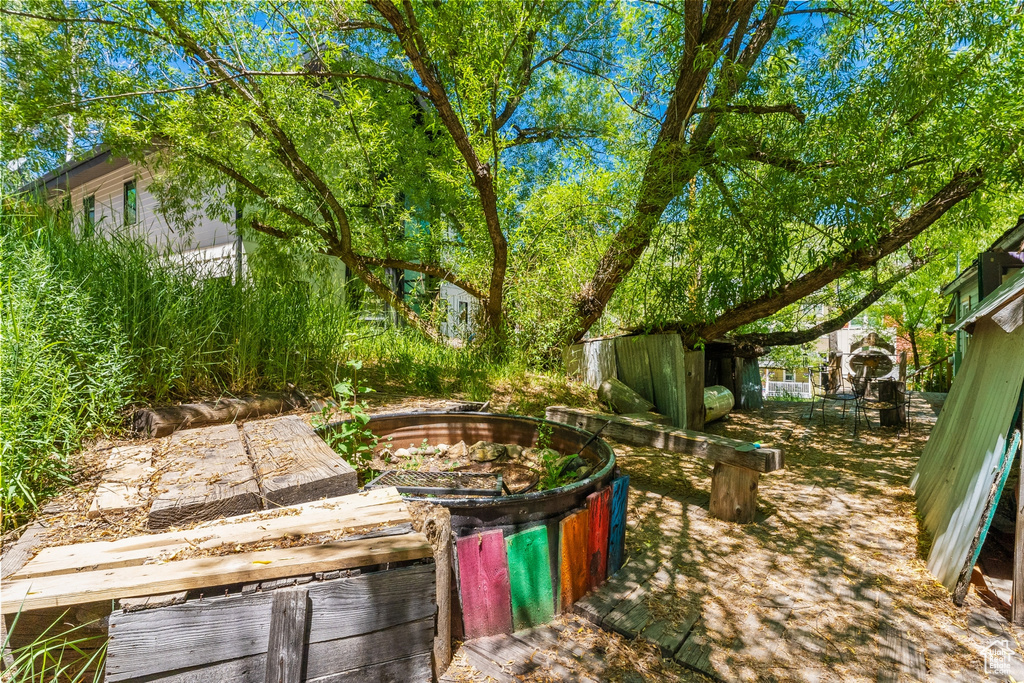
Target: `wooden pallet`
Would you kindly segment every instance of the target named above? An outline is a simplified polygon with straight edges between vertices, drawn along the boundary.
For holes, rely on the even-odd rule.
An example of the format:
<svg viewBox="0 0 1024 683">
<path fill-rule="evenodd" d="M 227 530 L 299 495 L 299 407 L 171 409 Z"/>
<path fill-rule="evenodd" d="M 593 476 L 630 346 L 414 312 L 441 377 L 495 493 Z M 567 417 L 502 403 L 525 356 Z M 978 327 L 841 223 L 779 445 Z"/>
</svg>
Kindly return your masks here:
<svg viewBox="0 0 1024 683">
<path fill-rule="evenodd" d="M 432 557 L 430 545 L 422 534 L 410 532 L 408 510 L 395 489 L 385 489 L 224 520 L 191 530 L 150 535 L 109 542 L 99 542 L 44 549 L 3 584 L 2 611 L 6 614 L 18 611 L 92 603 L 97 601 L 166 593 L 393 562 Z M 177 560 L 173 559 L 185 551 L 212 551 L 261 542 L 272 547 L 276 541 L 317 534 L 336 539 L 323 544 L 267 549 Z"/>
<path fill-rule="evenodd" d="M 640 559 L 625 566 L 607 581 L 604 586 L 575 603 L 573 611 L 597 626 L 630 638 L 642 638 L 657 645 L 663 656 L 710 677 L 716 677 L 710 658 L 711 649 L 700 628 L 700 612 L 698 607 L 672 621 L 657 618 L 650 610 L 649 605 L 658 600 L 659 586 L 668 582 L 670 577 L 653 559 Z"/>
</svg>

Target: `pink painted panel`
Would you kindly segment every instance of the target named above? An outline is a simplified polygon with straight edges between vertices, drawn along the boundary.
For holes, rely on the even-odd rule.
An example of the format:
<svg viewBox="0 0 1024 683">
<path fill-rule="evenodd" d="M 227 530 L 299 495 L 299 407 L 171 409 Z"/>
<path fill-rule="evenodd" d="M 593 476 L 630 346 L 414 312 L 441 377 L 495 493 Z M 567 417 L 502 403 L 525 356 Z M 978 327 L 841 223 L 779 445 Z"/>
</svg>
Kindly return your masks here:
<svg viewBox="0 0 1024 683">
<path fill-rule="evenodd" d="M 493 529 L 457 539 L 457 548 L 463 620 L 466 639 L 512 632 L 512 617 L 510 584 L 505 543 L 501 529 Z"/>
</svg>

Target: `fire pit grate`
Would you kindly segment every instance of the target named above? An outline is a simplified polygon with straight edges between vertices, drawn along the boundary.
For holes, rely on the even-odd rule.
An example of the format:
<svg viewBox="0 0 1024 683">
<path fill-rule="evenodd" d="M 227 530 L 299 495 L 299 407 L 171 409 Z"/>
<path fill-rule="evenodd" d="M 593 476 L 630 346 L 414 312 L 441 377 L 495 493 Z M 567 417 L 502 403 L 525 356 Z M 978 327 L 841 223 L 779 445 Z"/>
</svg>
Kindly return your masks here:
<svg viewBox="0 0 1024 683">
<path fill-rule="evenodd" d="M 488 473 L 456 472 L 425 472 L 402 470 L 391 470 L 383 473 L 363 487 L 369 489 L 388 487 L 394 487 L 402 494 L 500 496 L 502 492 L 502 474 Z"/>
</svg>

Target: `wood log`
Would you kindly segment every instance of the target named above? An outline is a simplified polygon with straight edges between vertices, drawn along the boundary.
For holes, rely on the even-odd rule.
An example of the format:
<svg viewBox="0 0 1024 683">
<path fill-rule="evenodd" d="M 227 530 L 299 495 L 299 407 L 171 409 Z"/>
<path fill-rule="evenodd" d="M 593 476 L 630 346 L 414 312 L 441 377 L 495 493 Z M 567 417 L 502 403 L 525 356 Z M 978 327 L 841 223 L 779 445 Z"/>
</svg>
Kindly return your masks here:
<svg viewBox="0 0 1024 683">
<path fill-rule="evenodd" d="M 300 587 L 293 587 L 274 590 L 270 621 L 270 628 L 265 677 L 265 683 L 300 683 L 304 678 L 304 666 L 306 657 L 309 617 L 312 610 L 307 589 Z"/>
<path fill-rule="evenodd" d="M 750 443 L 694 431 L 670 428 L 646 421 L 558 406 L 547 408 L 546 419 L 578 427 L 587 431 L 595 431 L 607 422 L 612 422 L 602 431 L 601 436 L 627 444 L 661 449 L 702 458 L 714 462 L 720 462 L 761 472 L 770 472 L 784 468 L 784 453 L 778 448 L 754 448 Z"/>
<path fill-rule="evenodd" d="M 713 466 L 711 496 L 709 507 L 709 514 L 724 521 L 743 523 L 748 523 L 754 520 L 756 513 L 757 487 L 760 473 L 756 471 L 719 462 Z"/>
<path fill-rule="evenodd" d="M 133 432 L 139 436 L 149 438 L 166 436 L 178 430 L 232 422 L 307 408 L 308 402 L 299 392 L 285 393 L 271 393 L 239 398 L 223 398 L 215 401 L 136 409 L 132 415 L 131 421 Z"/>
<path fill-rule="evenodd" d="M 644 398 L 635 391 L 617 379 L 611 378 L 601 383 L 597 393 L 600 400 L 609 405 L 618 413 L 646 413 L 654 409 L 654 404 Z"/>
</svg>

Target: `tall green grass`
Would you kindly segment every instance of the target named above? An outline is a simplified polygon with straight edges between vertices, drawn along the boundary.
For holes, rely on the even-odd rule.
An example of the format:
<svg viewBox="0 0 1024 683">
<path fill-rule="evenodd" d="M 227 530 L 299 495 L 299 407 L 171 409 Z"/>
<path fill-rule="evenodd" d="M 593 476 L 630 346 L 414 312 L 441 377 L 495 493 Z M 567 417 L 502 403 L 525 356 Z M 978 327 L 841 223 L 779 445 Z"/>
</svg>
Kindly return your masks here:
<svg viewBox="0 0 1024 683">
<path fill-rule="evenodd" d="M 408 329 L 383 328 L 360 320 L 361 311 L 350 311 L 334 288 L 318 286 L 307 261 L 283 258 L 252 259 L 242 282 L 208 279 L 137 238 L 122 235 L 82 237 L 45 208 L 8 204 L 0 218 L 0 499 L 4 529 L 9 528 L 70 479 L 68 459 L 88 434 L 117 429 L 125 408 L 132 403 L 163 403 L 282 388 L 289 382 L 314 393 L 327 393 L 348 371 L 344 363 L 353 358 L 364 361 L 364 383 L 380 391 L 487 400 L 496 386 L 513 393 L 526 385 L 527 362 L 511 351 L 499 362 L 479 350 L 432 343 Z M 521 394 L 520 402 L 509 404 L 532 412 L 544 397 Z"/>
</svg>

